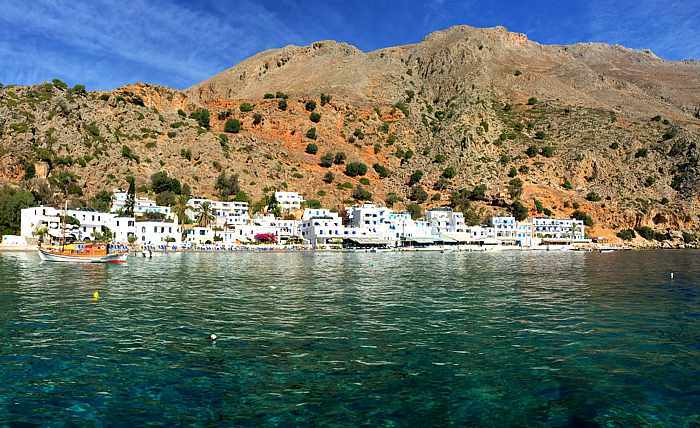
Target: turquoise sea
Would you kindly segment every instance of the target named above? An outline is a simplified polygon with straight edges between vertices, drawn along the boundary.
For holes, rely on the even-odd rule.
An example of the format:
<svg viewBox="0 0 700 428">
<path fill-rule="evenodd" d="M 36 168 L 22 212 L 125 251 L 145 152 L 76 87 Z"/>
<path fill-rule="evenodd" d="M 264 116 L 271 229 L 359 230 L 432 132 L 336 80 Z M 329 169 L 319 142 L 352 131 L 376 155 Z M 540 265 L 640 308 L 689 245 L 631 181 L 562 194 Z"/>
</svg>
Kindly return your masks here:
<svg viewBox="0 0 700 428">
<path fill-rule="evenodd" d="M 700 427 L 700 251 L 652 251 L 603 254 L 539 252 L 463 253 L 172 254 L 151 259 L 133 258 L 125 265 L 77 265 L 42 263 L 33 254 L 0 253 L 0 426 L 197 426 L 546 427 Z M 208 338 L 212 332 L 220 337 L 213 343 Z"/>
</svg>

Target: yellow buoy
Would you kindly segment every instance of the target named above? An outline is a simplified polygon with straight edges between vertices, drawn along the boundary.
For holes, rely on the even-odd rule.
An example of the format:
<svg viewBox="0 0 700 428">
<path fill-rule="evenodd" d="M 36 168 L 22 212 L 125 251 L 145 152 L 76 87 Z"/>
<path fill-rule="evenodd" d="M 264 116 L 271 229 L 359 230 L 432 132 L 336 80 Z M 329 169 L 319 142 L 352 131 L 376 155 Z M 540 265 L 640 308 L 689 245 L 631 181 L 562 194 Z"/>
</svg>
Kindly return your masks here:
<svg viewBox="0 0 700 428">
<path fill-rule="evenodd" d="M 99 291 L 95 290 L 97 291 L 94 291 L 93 295 L 93 299 L 95 300 L 99 300 L 100 296 Z"/>
</svg>

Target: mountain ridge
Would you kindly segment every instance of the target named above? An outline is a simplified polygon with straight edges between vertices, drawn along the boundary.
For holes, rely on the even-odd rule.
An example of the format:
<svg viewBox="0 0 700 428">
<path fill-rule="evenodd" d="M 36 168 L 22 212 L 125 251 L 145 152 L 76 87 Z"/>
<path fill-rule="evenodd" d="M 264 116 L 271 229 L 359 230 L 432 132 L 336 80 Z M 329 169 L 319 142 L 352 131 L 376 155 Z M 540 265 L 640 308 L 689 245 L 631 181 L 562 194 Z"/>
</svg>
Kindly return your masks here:
<svg viewBox="0 0 700 428">
<path fill-rule="evenodd" d="M 698 144 L 700 140 L 700 64 L 664 60 L 644 51 L 594 43 L 568 45 L 543 45 L 500 27 L 485 29 L 461 26 L 430 33 L 421 42 L 365 52 L 343 42 L 324 41 L 263 51 L 183 91 L 140 83 L 105 92 L 82 92 L 52 84 L 0 89 L 0 181 L 36 187 L 43 177 L 24 180 L 28 164 L 50 161 L 45 176 L 54 181 L 61 172 L 74 174 L 84 199 L 106 188 L 124 185 L 123 177 L 132 173 L 146 192 L 150 175 L 161 170 L 181 180 L 199 195 L 214 195 L 216 178 L 222 171 L 239 174 L 241 187 L 255 200 L 274 189 L 295 189 L 331 208 L 351 202 L 358 186 L 370 191 L 375 202 L 391 199 L 397 207 L 454 205 L 480 221 L 489 214 L 508 212 L 513 201 L 520 201 L 534 214 L 546 210 L 562 217 L 583 211 L 596 222 L 591 232 L 612 238 L 619 229 L 647 226 L 663 230 L 696 230 L 699 224 L 695 208 L 700 192 Z M 486 185 L 486 196 L 456 202 L 457 191 Z M 344 166 L 353 161 L 366 163 L 369 171 L 363 176 L 347 176 Z M 326 165 L 321 156 L 345 153 L 345 163 Z M 207 130 L 192 114 L 202 109 L 210 113 Z M 240 132 L 225 132 L 226 121 L 240 121 Z M 523 181 L 520 194 L 512 188 L 515 179 Z M 329 172 L 335 176 L 332 182 L 323 181 Z M 316 145 L 318 153 L 310 153 L 309 145 Z M 421 171 L 417 184 L 411 177 Z"/>
</svg>

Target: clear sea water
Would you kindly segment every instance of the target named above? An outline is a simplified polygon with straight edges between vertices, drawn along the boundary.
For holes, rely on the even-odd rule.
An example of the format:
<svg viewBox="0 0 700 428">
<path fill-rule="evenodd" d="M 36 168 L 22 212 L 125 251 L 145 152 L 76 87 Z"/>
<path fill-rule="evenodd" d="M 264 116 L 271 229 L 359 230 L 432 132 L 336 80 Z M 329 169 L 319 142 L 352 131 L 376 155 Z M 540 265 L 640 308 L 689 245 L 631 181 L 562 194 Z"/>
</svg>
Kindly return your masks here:
<svg viewBox="0 0 700 428">
<path fill-rule="evenodd" d="M 662 251 L 602 254 L 542 253 L 212 254 L 184 254 L 132 259 L 125 265 L 77 265 L 42 263 L 30 254 L 0 254 L 0 426 L 319 426 L 630 427 L 700 427 L 700 251 Z M 214 344 L 207 338 L 212 332 L 220 337 Z"/>
</svg>

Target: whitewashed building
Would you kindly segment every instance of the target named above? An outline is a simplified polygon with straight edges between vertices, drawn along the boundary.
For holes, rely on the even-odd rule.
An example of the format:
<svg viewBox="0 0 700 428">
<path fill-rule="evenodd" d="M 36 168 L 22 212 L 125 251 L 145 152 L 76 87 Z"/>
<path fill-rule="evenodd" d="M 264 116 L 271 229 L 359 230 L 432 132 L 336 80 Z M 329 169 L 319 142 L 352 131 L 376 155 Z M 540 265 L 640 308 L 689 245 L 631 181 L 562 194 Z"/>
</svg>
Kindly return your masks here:
<svg viewBox="0 0 700 428">
<path fill-rule="evenodd" d="M 153 213 L 151 214 L 160 214 L 166 217 L 170 217 L 172 213 L 170 207 L 157 205 L 155 201 L 149 198 L 143 197 L 136 197 L 134 203 L 134 215 Z M 112 203 L 110 211 L 112 213 L 122 213 L 126 208 L 126 204 L 128 197 L 128 193 L 121 191 L 115 191 L 112 196 Z"/>
<path fill-rule="evenodd" d="M 249 211 L 249 206 L 247 202 L 228 201 L 218 201 L 202 198 L 190 198 L 187 203 L 190 208 L 186 210 L 186 214 L 191 221 L 196 221 L 199 209 L 204 202 L 209 202 L 212 212 L 215 218 L 215 225 L 222 227 L 232 225 L 241 225 L 248 224 L 250 220 Z"/>
<path fill-rule="evenodd" d="M 585 234 L 585 226 L 583 220 L 571 219 L 543 218 L 534 218 L 531 220 L 532 226 L 532 230 L 534 237 L 539 239 L 544 243 L 556 243 L 579 242 L 586 241 Z"/>
<path fill-rule="evenodd" d="M 135 235 L 139 243 L 149 245 L 178 244 L 181 242 L 182 230 L 179 224 L 175 221 L 170 222 L 166 221 L 140 221 L 135 223 Z"/>
<path fill-rule="evenodd" d="M 455 212 L 450 208 L 445 207 L 441 208 L 434 208 L 427 211 L 425 218 L 431 225 L 433 235 L 438 235 L 449 232 L 458 233 L 463 233 L 466 231 L 466 227 L 463 213 L 459 212 Z"/>
<path fill-rule="evenodd" d="M 292 210 L 301 209 L 301 205 L 304 201 L 303 197 L 297 192 L 276 191 L 274 194 L 275 199 L 283 210 Z"/>
<path fill-rule="evenodd" d="M 345 228 L 342 223 L 342 219 L 336 213 L 326 209 L 305 209 L 303 214 L 301 226 L 302 237 L 308 241 L 314 247 L 336 242 L 344 238 L 344 232 Z"/>
<path fill-rule="evenodd" d="M 20 229 L 21 236 L 28 238 L 34 238 L 36 230 L 42 226 L 46 226 L 49 235 L 56 237 L 61 236 L 62 232 L 61 217 L 64 213 L 64 211 L 52 207 L 42 206 L 21 209 L 20 218 L 21 222 Z M 102 233 L 111 228 L 112 219 L 117 216 L 110 213 L 103 213 L 92 210 L 82 209 L 70 209 L 65 210 L 65 215 L 77 219 L 81 225 L 70 225 L 66 226 L 67 234 L 78 240 L 95 240 L 95 233 Z"/>
</svg>

